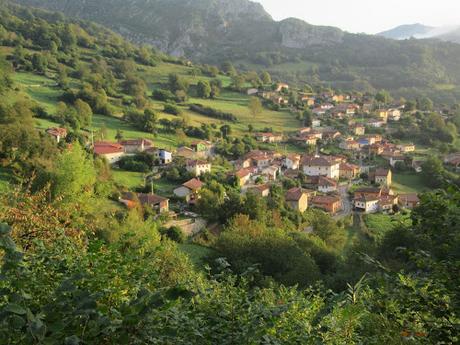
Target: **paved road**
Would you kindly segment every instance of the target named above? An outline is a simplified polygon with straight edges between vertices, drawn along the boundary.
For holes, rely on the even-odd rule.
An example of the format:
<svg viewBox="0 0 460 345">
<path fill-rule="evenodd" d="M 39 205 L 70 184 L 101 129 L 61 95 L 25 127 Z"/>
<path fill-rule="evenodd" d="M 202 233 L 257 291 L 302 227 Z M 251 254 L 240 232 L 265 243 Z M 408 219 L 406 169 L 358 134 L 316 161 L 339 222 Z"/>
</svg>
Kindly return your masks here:
<svg viewBox="0 0 460 345">
<path fill-rule="evenodd" d="M 342 199 L 342 211 L 341 211 L 334 216 L 335 219 L 340 219 L 348 216 L 353 213 L 353 208 L 352 201 L 348 193 L 349 185 L 340 185 L 338 189 L 340 195 Z"/>
</svg>

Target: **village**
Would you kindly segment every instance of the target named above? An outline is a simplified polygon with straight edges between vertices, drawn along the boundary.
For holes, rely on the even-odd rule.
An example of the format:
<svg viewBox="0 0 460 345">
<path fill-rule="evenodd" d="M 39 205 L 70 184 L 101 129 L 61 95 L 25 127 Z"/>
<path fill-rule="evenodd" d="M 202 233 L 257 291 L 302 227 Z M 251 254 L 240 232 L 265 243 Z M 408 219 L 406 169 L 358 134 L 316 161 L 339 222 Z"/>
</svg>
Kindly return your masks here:
<svg viewBox="0 0 460 345">
<path fill-rule="evenodd" d="M 253 148 L 236 159 L 229 159 L 225 174 L 229 182 L 243 194 L 252 193 L 261 198 L 269 197 L 272 188 L 288 180 L 295 186 L 285 190 L 285 202 L 290 208 L 301 213 L 311 208 L 320 209 L 337 218 L 345 217 L 355 213 L 393 213 L 403 209 L 412 209 L 420 203 L 418 193 L 397 193 L 392 188 L 394 171 L 403 166 L 415 175 L 421 173 L 423 161 L 417 158 L 415 145 L 410 142 L 393 142 L 387 138 L 392 123 L 397 123 L 407 111 L 404 104 L 399 103 L 383 104 L 368 96 L 357 97 L 331 92 L 316 94 L 299 93 L 303 104 L 311 115 L 307 126 L 290 133 L 254 132 L 246 134 L 260 145 L 271 149 Z M 151 188 L 145 187 L 149 192 L 138 193 L 127 190 L 120 195 L 119 201 L 128 207 L 133 207 L 137 203 L 147 206 L 160 214 L 168 214 L 171 219 L 177 219 L 180 213 L 198 218 L 195 207 L 200 198 L 200 192 L 206 185 L 204 176 L 212 176 L 215 159 L 222 159 L 218 152 L 219 139 L 214 142 L 203 140 L 194 141 L 190 146 L 182 146 L 175 150 L 156 147 L 152 140 L 140 138 L 132 140 L 121 140 L 117 142 L 97 141 L 90 146 L 96 156 L 104 158 L 109 164 L 116 167 L 127 157 L 139 155 L 149 155 L 153 162 L 151 171 L 145 174 Z M 289 100 L 286 96 L 290 86 L 281 82 L 271 92 L 248 89 L 247 94 L 265 100 L 265 104 L 289 105 Z M 173 168 L 183 170 L 187 179 L 176 185 L 167 196 L 154 193 L 154 185 Z M 452 154 L 445 157 L 445 163 L 457 170 L 460 164 L 460 154 Z M 58 141 L 66 136 L 65 128 L 51 128 L 46 131 Z M 340 120 L 341 128 L 328 125 Z M 287 151 L 286 146 L 295 149 Z"/>
</svg>

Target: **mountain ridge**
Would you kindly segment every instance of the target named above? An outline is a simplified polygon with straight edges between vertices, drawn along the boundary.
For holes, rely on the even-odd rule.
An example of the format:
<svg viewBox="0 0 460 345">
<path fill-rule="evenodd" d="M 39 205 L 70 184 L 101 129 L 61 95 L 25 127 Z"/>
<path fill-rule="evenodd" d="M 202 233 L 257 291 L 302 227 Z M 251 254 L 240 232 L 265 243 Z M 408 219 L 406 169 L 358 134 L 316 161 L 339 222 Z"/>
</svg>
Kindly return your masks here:
<svg viewBox="0 0 460 345">
<path fill-rule="evenodd" d="M 277 78 L 296 83 L 315 83 L 319 80 L 334 87 L 353 88 L 365 93 L 385 88 L 406 97 L 419 91 L 430 92 L 438 85 L 450 85 L 446 97 L 451 98 L 451 90 L 460 91 L 460 63 L 454 57 L 460 55 L 460 45 L 434 40 L 411 40 L 397 41 L 378 36 L 349 33 L 333 27 L 311 25 L 299 19 L 292 18 L 276 21 L 266 12 L 262 5 L 246 0 L 117 0 L 17 0 L 16 3 L 63 12 L 67 15 L 97 22 L 121 34 L 132 42 L 151 45 L 168 54 L 185 57 L 201 63 L 220 64 L 229 60 L 242 70 L 267 69 Z"/>
</svg>

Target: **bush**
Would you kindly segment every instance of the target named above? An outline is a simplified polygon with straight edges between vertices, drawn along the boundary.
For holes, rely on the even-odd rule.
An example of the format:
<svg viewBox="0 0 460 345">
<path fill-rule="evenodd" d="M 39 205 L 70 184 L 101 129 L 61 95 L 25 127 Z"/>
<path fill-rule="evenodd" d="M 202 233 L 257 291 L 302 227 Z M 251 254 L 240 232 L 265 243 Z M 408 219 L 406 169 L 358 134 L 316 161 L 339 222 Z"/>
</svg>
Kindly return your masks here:
<svg viewBox="0 0 460 345">
<path fill-rule="evenodd" d="M 152 96 L 153 99 L 165 102 L 173 100 L 176 100 L 176 97 L 171 91 L 162 89 L 156 89 L 158 90 L 154 90 Z"/>
<path fill-rule="evenodd" d="M 237 120 L 236 116 L 230 113 L 221 112 L 221 111 L 212 108 L 201 106 L 203 105 L 197 104 L 192 104 L 189 109 L 200 114 L 211 118 L 229 121 L 233 122 L 237 122 Z"/>
<path fill-rule="evenodd" d="M 169 114 L 176 115 L 176 116 L 181 114 L 182 113 L 181 109 L 174 105 L 170 104 L 165 104 L 164 108 L 164 112 Z"/>
<path fill-rule="evenodd" d="M 163 230 L 162 233 L 164 235 L 171 240 L 178 243 L 184 243 L 185 241 L 185 235 L 181 229 L 182 228 L 180 228 L 176 226 L 172 226 L 172 227 Z"/>
<path fill-rule="evenodd" d="M 120 168 L 127 171 L 136 172 L 140 172 L 145 173 L 150 171 L 148 164 L 147 164 L 143 161 L 139 160 L 135 157 L 125 157 L 120 160 L 118 164 Z"/>
</svg>

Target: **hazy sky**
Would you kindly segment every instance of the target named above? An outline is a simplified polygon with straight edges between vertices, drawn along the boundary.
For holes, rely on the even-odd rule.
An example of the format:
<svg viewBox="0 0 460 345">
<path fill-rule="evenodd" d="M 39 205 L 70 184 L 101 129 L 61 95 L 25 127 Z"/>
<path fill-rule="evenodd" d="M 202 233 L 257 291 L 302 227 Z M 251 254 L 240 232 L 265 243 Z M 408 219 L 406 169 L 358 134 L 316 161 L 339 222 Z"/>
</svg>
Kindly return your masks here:
<svg viewBox="0 0 460 345">
<path fill-rule="evenodd" d="M 300 18 L 312 24 L 336 26 L 351 32 L 377 33 L 402 24 L 420 23 L 433 26 L 460 25 L 460 0 L 341 0 L 252 0 L 261 3 L 274 19 L 278 20 L 290 17 Z"/>
</svg>

